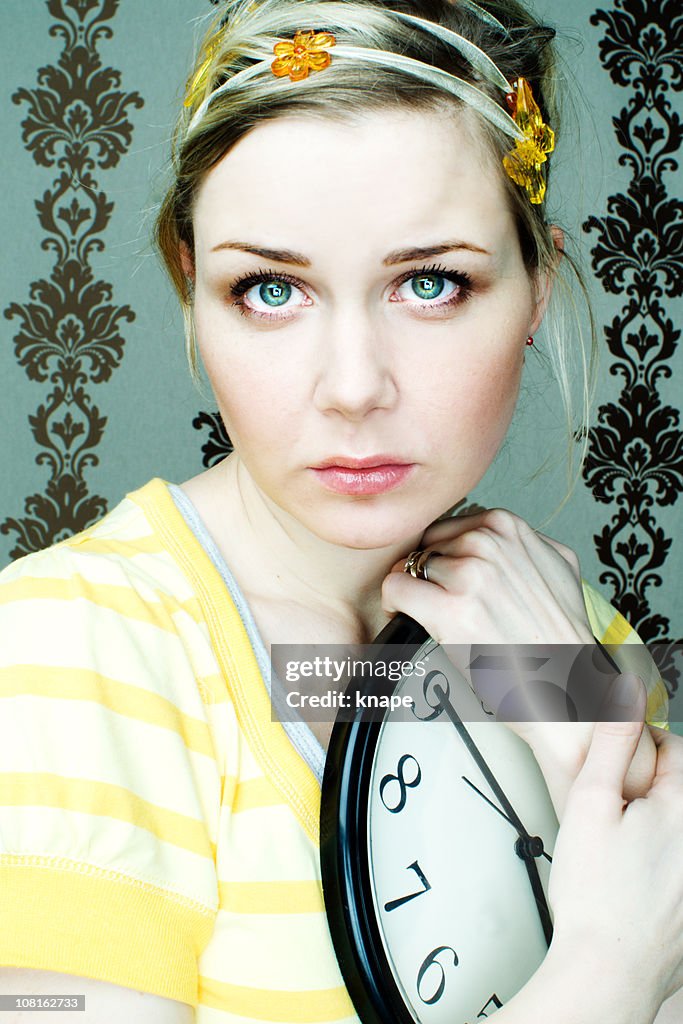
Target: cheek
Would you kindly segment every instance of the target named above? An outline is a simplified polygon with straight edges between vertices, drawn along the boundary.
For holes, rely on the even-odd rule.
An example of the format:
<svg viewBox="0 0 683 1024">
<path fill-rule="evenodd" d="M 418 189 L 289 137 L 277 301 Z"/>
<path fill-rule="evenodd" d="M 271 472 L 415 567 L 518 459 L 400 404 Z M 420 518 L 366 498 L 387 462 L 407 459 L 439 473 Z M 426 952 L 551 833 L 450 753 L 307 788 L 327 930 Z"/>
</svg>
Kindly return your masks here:
<svg viewBox="0 0 683 1024">
<path fill-rule="evenodd" d="M 491 409 L 492 417 L 492 423 L 509 421 L 517 401 L 523 364 L 523 351 L 516 347 L 508 353 L 507 358 L 496 360 L 495 364 L 490 365 L 480 384 L 479 401 Z"/>
<path fill-rule="evenodd" d="M 518 397 L 524 353 L 518 342 L 501 350 L 500 344 L 490 347 L 488 353 L 478 353 L 476 360 L 472 360 L 469 370 L 451 371 L 451 387 L 440 391 L 448 400 L 440 412 L 443 418 L 450 421 L 452 436 L 460 441 L 464 440 L 479 453 L 497 449 L 507 431 Z"/>
<path fill-rule="evenodd" d="M 276 374 L 275 369 L 260 361 L 241 358 L 234 352 L 207 347 L 203 351 L 203 362 L 214 392 L 222 419 L 233 444 L 238 449 L 244 451 L 248 448 L 266 453 L 281 444 L 288 444 L 296 423 L 295 397 L 281 376 Z"/>
<path fill-rule="evenodd" d="M 486 422 L 487 428 L 482 434 L 483 457 L 487 462 L 493 459 L 504 439 L 510 425 L 518 398 L 521 375 L 521 360 L 505 373 L 493 375 L 486 380 L 481 397 L 481 401 L 484 411 L 481 421 Z"/>
</svg>

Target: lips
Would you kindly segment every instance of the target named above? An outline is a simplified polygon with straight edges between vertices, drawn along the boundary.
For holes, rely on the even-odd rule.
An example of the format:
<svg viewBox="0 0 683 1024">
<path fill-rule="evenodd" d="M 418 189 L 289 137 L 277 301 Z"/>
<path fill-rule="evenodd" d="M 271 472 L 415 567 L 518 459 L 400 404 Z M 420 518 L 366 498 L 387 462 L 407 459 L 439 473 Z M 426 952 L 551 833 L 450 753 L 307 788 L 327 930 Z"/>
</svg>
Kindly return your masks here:
<svg viewBox="0 0 683 1024">
<path fill-rule="evenodd" d="M 319 463 L 312 467 L 314 469 L 324 469 L 332 467 L 336 467 L 359 470 L 379 467 L 398 466 L 408 466 L 412 464 L 400 456 L 389 454 L 379 454 L 381 455 L 370 456 L 362 458 L 357 458 L 342 456 L 333 456 Z"/>
<path fill-rule="evenodd" d="M 382 454 L 361 459 L 338 456 L 334 456 L 311 468 L 315 476 L 325 489 L 340 494 L 363 496 L 377 495 L 398 488 L 413 472 L 415 464 L 406 462 L 397 456 Z"/>
</svg>

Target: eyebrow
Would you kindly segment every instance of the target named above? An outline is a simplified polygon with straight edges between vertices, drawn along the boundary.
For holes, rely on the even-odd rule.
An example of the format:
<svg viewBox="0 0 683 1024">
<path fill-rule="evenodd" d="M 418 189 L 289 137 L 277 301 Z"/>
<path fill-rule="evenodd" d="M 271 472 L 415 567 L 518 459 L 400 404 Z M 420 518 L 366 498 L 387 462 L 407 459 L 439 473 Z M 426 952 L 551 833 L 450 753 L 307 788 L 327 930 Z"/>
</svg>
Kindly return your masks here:
<svg viewBox="0 0 683 1024">
<path fill-rule="evenodd" d="M 311 262 L 307 257 L 286 249 L 277 249 L 259 246 L 247 242 L 233 241 L 224 241 L 213 247 L 211 251 L 215 252 L 225 250 L 240 250 L 269 260 L 306 267 L 311 267 Z"/>
<path fill-rule="evenodd" d="M 490 256 L 490 252 L 472 243 L 459 240 L 452 240 L 441 243 L 422 247 L 411 247 L 390 253 L 383 261 L 384 266 L 391 266 L 405 262 L 424 260 L 428 258 L 445 254 L 449 252 L 463 250 Z M 255 245 L 247 242 L 237 241 L 224 241 L 213 247 L 212 252 L 227 250 L 237 250 L 249 253 L 272 261 L 304 267 L 311 267 L 311 261 L 305 256 L 287 249 L 277 249 Z"/>
<path fill-rule="evenodd" d="M 404 262 L 424 260 L 428 258 L 445 254 L 449 252 L 463 250 L 485 255 L 491 255 L 490 252 L 472 243 L 459 240 L 454 240 L 424 247 L 413 247 L 399 250 L 388 255 L 383 262 L 387 266 L 398 264 Z"/>
</svg>

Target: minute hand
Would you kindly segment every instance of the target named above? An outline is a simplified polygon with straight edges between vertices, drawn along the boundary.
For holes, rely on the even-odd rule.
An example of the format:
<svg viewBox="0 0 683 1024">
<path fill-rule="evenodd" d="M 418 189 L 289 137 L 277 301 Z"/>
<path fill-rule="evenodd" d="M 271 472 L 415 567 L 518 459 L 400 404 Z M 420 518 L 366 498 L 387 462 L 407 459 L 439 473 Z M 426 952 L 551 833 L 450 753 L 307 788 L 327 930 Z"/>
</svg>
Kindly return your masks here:
<svg viewBox="0 0 683 1024">
<path fill-rule="evenodd" d="M 510 821 L 518 831 L 520 837 L 530 839 L 530 835 L 520 819 L 450 701 L 444 689 L 438 685 L 434 689 L 434 693 L 465 744 L 470 754 L 504 809 Z M 553 931 L 550 913 L 535 861 L 534 856 L 523 856 L 547 944 L 550 945 Z"/>
</svg>

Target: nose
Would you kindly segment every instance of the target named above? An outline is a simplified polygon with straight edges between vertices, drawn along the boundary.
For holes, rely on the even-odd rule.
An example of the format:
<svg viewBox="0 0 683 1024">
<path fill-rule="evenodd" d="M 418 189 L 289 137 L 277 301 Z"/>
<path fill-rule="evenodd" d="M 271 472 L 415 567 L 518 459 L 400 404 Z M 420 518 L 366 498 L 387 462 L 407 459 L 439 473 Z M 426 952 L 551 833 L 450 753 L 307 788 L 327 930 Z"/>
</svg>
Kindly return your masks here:
<svg viewBox="0 0 683 1024">
<path fill-rule="evenodd" d="M 314 403 L 321 412 L 337 411 L 351 421 L 360 420 L 377 408 L 389 408 L 394 404 L 398 392 L 390 342 L 385 328 L 375 319 L 359 310 L 355 312 L 347 308 L 337 316 L 331 315 L 321 325 L 318 371 L 315 384 Z"/>
</svg>

